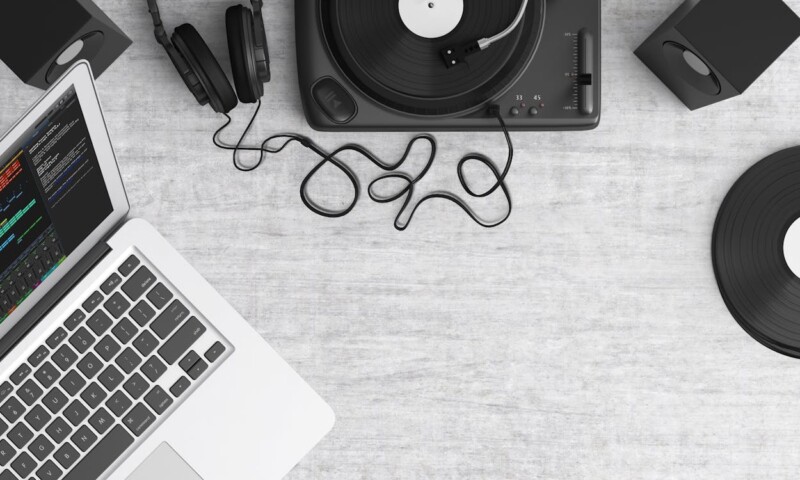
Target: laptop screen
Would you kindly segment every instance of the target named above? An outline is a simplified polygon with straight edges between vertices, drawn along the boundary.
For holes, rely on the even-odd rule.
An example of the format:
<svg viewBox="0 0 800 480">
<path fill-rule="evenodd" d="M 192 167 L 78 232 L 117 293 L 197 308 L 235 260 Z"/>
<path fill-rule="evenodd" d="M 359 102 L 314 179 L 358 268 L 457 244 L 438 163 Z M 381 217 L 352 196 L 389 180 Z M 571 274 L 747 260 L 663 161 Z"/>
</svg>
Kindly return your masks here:
<svg viewBox="0 0 800 480">
<path fill-rule="evenodd" d="M 0 323 L 24 303 L 30 294 L 63 263 L 67 257 L 113 210 L 75 87 L 71 86 L 28 131 L 23 134 L 12 148 L 0 154 Z"/>
</svg>

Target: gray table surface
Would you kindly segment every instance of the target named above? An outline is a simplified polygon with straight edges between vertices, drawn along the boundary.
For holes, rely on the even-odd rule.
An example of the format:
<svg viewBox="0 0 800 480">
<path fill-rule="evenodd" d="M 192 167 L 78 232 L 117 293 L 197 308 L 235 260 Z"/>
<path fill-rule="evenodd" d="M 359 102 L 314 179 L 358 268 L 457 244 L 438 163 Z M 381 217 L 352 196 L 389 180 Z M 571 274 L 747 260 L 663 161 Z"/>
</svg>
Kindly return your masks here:
<svg viewBox="0 0 800 480">
<path fill-rule="evenodd" d="M 210 135 L 223 121 L 209 109 L 195 105 L 161 49 L 154 42 L 144 1 L 98 0 L 135 43 L 97 82 L 134 215 L 151 221 L 331 405 L 339 417 L 333 430 L 291 473 L 288 479 L 457 478 L 518 479 L 587 478 L 790 478 L 800 469 L 800 362 L 775 354 L 749 338 L 730 317 L 718 293 L 710 261 L 710 237 L 717 208 L 730 185 L 749 165 L 772 152 L 798 143 L 800 44 L 796 44 L 741 97 L 691 113 L 633 56 L 632 51 L 680 2 L 676 0 L 606 0 L 603 7 L 603 117 L 599 129 L 583 133 L 516 133 L 517 159 L 508 182 L 516 207 L 508 224 L 494 231 L 479 229 L 454 207 L 440 203 L 424 207 L 406 233 L 395 233 L 391 221 L 398 207 L 362 201 L 350 217 L 330 221 L 310 214 L 300 202 L 297 188 L 313 161 L 302 149 L 292 148 L 249 176 L 232 170 L 228 154 L 212 149 Z M 274 70 L 255 135 L 287 130 L 312 134 L 326 148 L 357 139 L 388 157 L 399 156 L 409 134 L 316 134 L 304 122 L 297 85 L 292 1 L 267 0 L 265 7 Z M 439 133 L 442 156 L 420 191 L 456 187 L 455 162 L 463 154 L 476 149 L 502 160 L 506 150 L 499 133 Z M 161 1 L 166 24 L 194 23 L 228 69 L 223 13 L 230 0 Z M 0 125 L 4 130 L 41 94 L 0 65 Z M 350 194 L 345 183 L 331 179 L 314 187 L 329 202 L 343 201 Z M 486 215 L 503 212 L 502 198 L 472 203 Z M 366 180 L 378 171 L 352 157 L 348 160 Z M 238 128 L 250 114 L 246 108 L 233 114 Z M 798 12 L 800 0 L 787 1 Z"/>
</svg>

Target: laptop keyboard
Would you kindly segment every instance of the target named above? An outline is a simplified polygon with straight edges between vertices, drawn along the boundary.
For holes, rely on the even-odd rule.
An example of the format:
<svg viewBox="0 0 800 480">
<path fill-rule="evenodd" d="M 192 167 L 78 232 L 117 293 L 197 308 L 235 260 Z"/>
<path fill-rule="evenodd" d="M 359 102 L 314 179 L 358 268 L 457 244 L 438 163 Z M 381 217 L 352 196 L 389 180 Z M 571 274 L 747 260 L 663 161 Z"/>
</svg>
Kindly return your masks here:
<svg viewBox="0 0 800 480">
<path fill-rule="evenodd" d="M 132 446 L 152 431 L 232 350 L 221 336 L 190 307 L 173 289 L 136 255 L 131 255 L 82 302 L 82 306 L 69 315 L 5 380 L 0 379 L 0 480 L 92 480 L 97 478 Z"/>
</svg>

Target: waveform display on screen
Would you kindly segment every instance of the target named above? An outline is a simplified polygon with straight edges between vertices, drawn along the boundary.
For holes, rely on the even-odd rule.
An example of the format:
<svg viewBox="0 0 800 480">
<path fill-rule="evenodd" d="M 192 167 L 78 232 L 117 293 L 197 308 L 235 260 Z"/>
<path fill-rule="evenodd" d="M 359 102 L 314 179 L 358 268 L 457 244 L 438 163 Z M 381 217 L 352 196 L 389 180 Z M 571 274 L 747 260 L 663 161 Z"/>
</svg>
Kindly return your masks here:
<svg viewBox="0 0 800 480">
<path fill-rule="evenodd" d="M 4 168 L 0 173 L 0 191 L 4 190 L 11 182 L 17 178 L 22 171 L 22 167 L 20 161 L 20 154 L 15 159 Z"/>
<path fill-rule="evenodd" d="M 44 234 L 52 225 L 31 173 L 24 151 L 20 151 L 4 163 L 0 169 L 0 282 L 7 282 L 7 278 L 18 269 L 33 245 L 41 242 Z M 23 296 L 30 285 L 15 288 L 18 296 Z M 0 294 L 0 307 L 4 300 Z M 14 304 L 18 298 L 14 298 Z"/>
</svg>

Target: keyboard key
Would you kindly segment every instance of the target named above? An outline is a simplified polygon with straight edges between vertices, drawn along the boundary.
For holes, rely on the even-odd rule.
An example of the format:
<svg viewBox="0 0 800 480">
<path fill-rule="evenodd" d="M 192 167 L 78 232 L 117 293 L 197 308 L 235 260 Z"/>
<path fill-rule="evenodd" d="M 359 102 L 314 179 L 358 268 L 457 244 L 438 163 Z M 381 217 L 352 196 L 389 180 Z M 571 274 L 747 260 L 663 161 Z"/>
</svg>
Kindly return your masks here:
<svg viewBox="0 0 800 480">
<path fill-rule="evenodd" d="M 135 351 L 128 347 L 117 357 L 115 361 L 118 366 L 127 374 L 131 373 L 137 367 L 141 364 L 141 358 Z"/>
<path fill-rule="evenodd" d="M 135 255 L 130 255 L 120 266 L 118 270 L 120 274 L 126 277 L 139 265 L 140 261 Z"/>
<path fill-rule="evenodd" d="M 150 355 L 155 349 L 158 344 L 158 340 L 147 330 L 145 330 L 133 341 L 133 346 L 138 350 L 141 355 L 146 356 Z"/>
<path fill-rule="evenodd" d="M 153 356 L 148 359 L 140 369 L 151 382 L 153 382 L 160 378 L 167 369 L 166 365 L 156 356 Z"/>
<path fill-rule="evenodd" d="M 32 380 L 28 380 L 18 389 L 17 394 L 25 403 L 29 406 L 33 405 L 43 393 L 43 390 Z"/>
<path fill-rule="evenodd" d="M 13 391 L 14 387 L 7 381 L 0 384 L 0 402 L 1 402 L 7 398 Z"/>
<path fill-rule="evenodd" d="M 6 466 L 16 454 L 16 451 L 6 439 L 0 439 L 0 466 Z"/>
<path fill-rule="evenodd" d="M 25 478 L 33 472 L 36 465 L 36 462 L 26 452 L 22 452 L 11 464 L 12 468 L 20 477 Z"/>
<path fill-rule="evenodd" d="M 36 405 L 25 417 L 26 422 L 36 431 L 40 431 L 51 419 L 51 415 L 40 405 Z"/>
<path fill-rule="evenodd" d="M 151 288 L 156 279 L 147 267 L 142 266 L 123 284 L 122 289 L 125 294 L 133 301 L 138 300 L 145 292 Z"/>
<path fill-rule="evenodd" d="M 53 450 L 54 448 L 53 444 L 43 435 L 40 435 L 29 444 L 28 450 L 40 461 L 44 460 Z"/>
<path fill-rule="evenodd" d="M 64 325 L 67 329 L 71 331 L 75 329 L 86 317 L 86 314 L 82 310 L 78 309 L 69 316 Z"/>
<path fill-rule="evenodd" d="M 153 322 L 150 327 L 161 339 L 165 339 L 171 333 L 186 319 L 189 313 L 188 309 L 178 300 L 174 300 Z"/>
<path fill-rule="evenodd" d="M 103 283 L 100 288 L 107 296 L 120 284 L 122 280 L 120 276 L 116 273 L 112 273 Z"/>
<path fill-rule="evenodd" d="M 124 379 L 124 375 L 113 365 L 109 365 L 99 374 L 98 379 L 103 386 L 110 392 L 114 390 L 122 381 Z"/>
<path fill-rule="evenodd" d="M 109 335 L 105 335 L 97 344 L 94 349 L 101 357 L 104 361 L 108 362 L 121 350 L 121 346 Z"/>
<path fill-rule="evenodd" d="M 1 419 L 0 420 L 0 436 L 5 433 L 8 429 L 8 427 L 9 427 L 7 423 Z"/>
<path fill-rule="evenodd" d="M 89 420 L 90 425 L 101 435 L 105 433 L 114 423 L 114 419 L 111 415 L 106 409 L 101 407 L 95 413 Z"/>
<path fill-rule="evenodd" d="M 188 372 L 191 368 L 200 358 L 196 352 L 192 350 L 193 351 L 189 351 L 179 363 L 180 368 L 185 372 Z"/>
<path fill-rule="evenodd" d="M 5 470 L 0 471 L 0 480 L 18 480 L 18 476 L 17 478 L 10 470 Z"/>
<path fill-rule="evenodd" d="M 19 367 L 11 374 L 10 379 L 15 385 L 19 385 L 32 371 L 31 367 L 26 364 L 24 364 Z"/>
<path fill-rule="evenodd" d="M 91 379 L 98 374 L 100 370 L 103 365 L 99 358 L 93 353 L 89 352 L 82 360 L 78 362 L 77 367 L 83 374 L 83 375 L 89 379 Z"/>
<path fill-rule="evenodd" d="M 63 442 L 72 431 L 72 427 L 61 417 L 57 417 L 45 430 L 49 437 L 57 444 Z"/>
<path fill-rule="evenodd" d="M 147 294 L 147 298 L 153 305 L 158 310 L 160 310 L 172 299 L 173 295 L 171 291 L 165 286 L 161 283 L 159 283 Z"/>
<path fill-rule="evenodd" d="M 182 377 L 174 383 L 170 388 L 170 393 L 177 398 L 184 392 L 188 389 L 191 384 L 190 380 L 186 377 Z"/>
<path fill-rule="evenodd" d="M 56 365 L 63 371 L 65 371 L 71 367 L 73 363 L 77 360 L 78 356 L 68 345 L 64 345 L 60 348 L 51 357 Z"/>
<path fill-rule="evenodd" d="M 60 343 L 64 341 L 68 334 L 66 330 L 60 327 L 49 336 L 45 343 L 52 349 L 56 348 Z"/>
<path fill-rule="evenodd" d="M 21 417 L 24 412 L 24 407 L 20 401 L 15 397 L 10 397 L 0 408 L 0 413 L 9 423 L 13 424 Z"/>
<path fill-rule="evenodd" d="M 130 317 L 140 326 L 145 326 L 155 315 L 155 311 L 146 301 L 142 300 L 135 305 L 129 312 Z"/>
<path fill-rule="evenodd" d="M 197 361 L 187 373 L 194 381 L 201 376 L 208 368 L 208 364 L 202 359 Z"/>
<path fill-rule="evenodd" d="M 94 337 L 85 327 L 81 327 L 70 337 L 69 342 L 75 349 L 79 353 L 83 353 L 87 351 L 95 341 Z"/>
<path fill-rule="evenodd" d="M 125 344 L 127 343 L 137 334 L 138 330 L 134 324 L 127 318 L 123 318 L 112 330 L 112 332 L 117 339 L 118 339 L 120 343 Z"/>
<path fill-rule="evenodd" d="M 131 306 L 130 302 L 123 297 L 121 293 L 115 292 L 104 304 L 105 308 L 113 317 L 117 319 L 121 317 L 127 310 Z"/>
<path fill-rule="evenodd" d="M 74 426 L 77 426 L 87 417 L 89 412 L 85 405 L 78 400 L 73 400 L 65 409 L 63 413 L 64 417 Z"/>
<path fill-rule="evenodd" d="M 49 351 L 44 345 L 42 345 L 34 351 L 34 353 L 29 356 L 28 361 L 34 368 L 38 366 L 48 357 Z"/>
<path fill-rule="evenodd" d="M 83 480 L 99 478 L 102 473 L 124 453 L 127 448 L 133 444 L 134 438 L 121 426 L 117 425 L 102 439 L 95 446 L 67 475 L 63 480 Z"/>
<path fill-rule="evenodd" d="M 126 392 L 135 400 L 140 398 L 149 387 L 148 383 L 140 374 L 136 373 L 122 386 Z"/>
<path fill-rule="evenodd" d="M 58 384 L 66 391 L 68 395 L 75 396 L 86 384 L 86 380 L 75 370 L 71 370 Z"/>
<path fill-rule="evenodd" d="M 84 310 L 89 313 L 93 311 L 98 307 L 103 300 L 103 296 L 100 292 L 96 291 L 92 293 L 82 305 Z"/>
<path fill-rule="evenodd" d="M 54 455 L 55 460 L 65 469 L 69 468 L 77 461 L 79 454 L 77 450 L 69 443 L 65 443 L 60 449 L 58 449 Z M 99 474 L 91 477 L 83 477 L 84 479 L 97 478 Z M 73 478 L 77 479 L 82 477 L 73 477 Z"/>
<path fill-rule="evenodd" d="M 100 336 L 109 328 L 113 325 L 113 320 L 102 310 L 97 310 L 87 321 L 87 325 L 92 331 L 95 335 Z"/>
<path fill-rule="evenodd" d="M 132 406 L 132 401 L 122 392 L 118 390 L 105 404 L 112 413 L 118 417 L 119 417 Z"/>
<path fill-rule="evenodd" d="M 155 420 L 155 416 L 150 412 L 148 408 L 141 403 L 139 403 L 124 417 L 123 424 L 137 437 L 141 435 Z"/>
<path fill-rule="evenodd" d="M 61 477 L 62 473 L 63 473 L 52 460 L 48 460 L 37 470 L 36 475 L 39 480 L 56 480 Z"/>
<path fill-rule="evenodd" d="M 159 355 L 169 364 L 172 364 L 185 353 L 206 330 L 206 327 L 198 320 L 192 316 L 158 351 Z"/>
<path fill-rule="evenodd" d="M 33 433 L 24 423 L 19 423 L 8 433 L 8 437 L 17 448 L 21 448 L 29 442 L 33 437 Z"/>
<path fill-rule="evenodd" d="M 226 348 L 221 342 L 218 341 L 208 349 L 204 355 L 206 359 L 209 363 L 212 363 L 218 359 L 224 352 Z"/>
<path fill-rule="evenodd" d="M 86 452 L 97 439 L 97 436 L 86 426 L 84 426 L 77 430 L 77 431 L 71 438 L 72 441 L 81 451 Z"/>
<path fill-rule="evenodd" d="M 96 408 L 107 396 L 105 390 L 97 383 L 93 382 L 82 392 L 81 397 L 86 404 L 92 409 Z"/>
<path fill-rule="evenodd" d="M 34 375 L 34 376 L 42 385 L 45 389 L 50 388 L 61 375 L 61 372 L 49 361 L 44 363 Z"/>
<path fill-rule="evenodd" d="M 159 415 L 165 412 L 173 402 L 172 398 L 159 386 L 155 386 L 145 397 L 145 401 L 151 408 L 154 411 Z"/>
<path fill-rule="evenodd" d="M 53 414 L 58 413 L 66 404 L 68 400 L 64 394 L 58 387 L 54 387 L 49 393 L 45 395 L 42 402 L 49 411 Z"/>
</svg>

